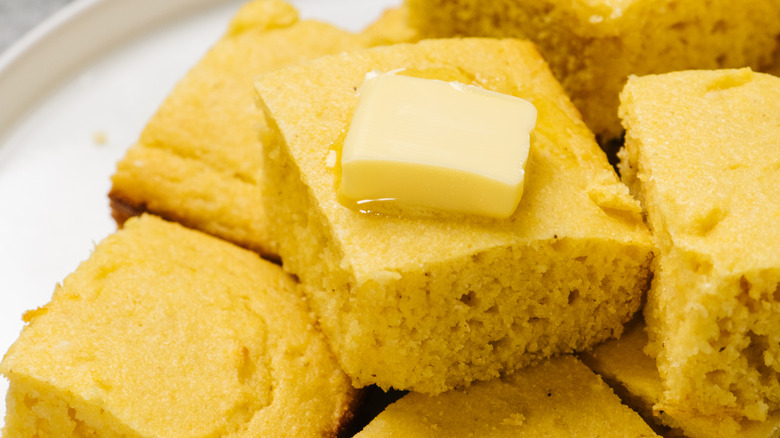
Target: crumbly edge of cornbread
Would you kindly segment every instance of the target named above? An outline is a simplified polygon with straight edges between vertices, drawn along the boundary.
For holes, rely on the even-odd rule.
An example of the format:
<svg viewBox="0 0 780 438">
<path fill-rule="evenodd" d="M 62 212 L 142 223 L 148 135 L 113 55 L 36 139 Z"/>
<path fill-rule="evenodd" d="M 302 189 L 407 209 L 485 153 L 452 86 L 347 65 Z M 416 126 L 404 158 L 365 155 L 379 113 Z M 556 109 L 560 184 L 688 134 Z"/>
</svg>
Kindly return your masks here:
<svg viewBox="0 0 780 438">
<path fill-rule="evenodd" d="M 657 408 L 679 417 L 700 415 L 731 416 L 738 420 L 744 416 L 751 420 L 764 421 L 769 411 L 780 408 L 780 366 L 774 358 L 780 357 L 780 344 L 771 341 L 777 338 L 777 329 L 780 325 L 780 300 L 777 296 L 780 289 L 780 272 L 767 270 L 723 276 L 709 270 L 705 261 L 696 255 L 674 249 L 669 253 L 661 255 L 644 312 L 649 328 L 650 343 L 647 349 L 657 360 L 666 391 Z"/>
<path fill-rule="evenodd" d="M 629 323 L 620 338 L 602 343 L 589 352 L 579 355 L 583 362 L 600 375 L 604 380 L 628 406 L 635 410 L 661 435 L 671 437 L 708 438 L 776 438 L 780 435 L 780 410 L 776 411 L 764 422 L 745 420 L 738 422 L 730 417 L 710 417 L 700 416 L 675 418 L 656 406 L 663 391 L 662 382 L 654 359 L 643 352 L 648 340 L 645 330 L 644 320 L 640 317 Z"/>
<path fill-rule="evenodd" d="M 16 402 L 9 397 L 8 423 L 22 426 L 54 414 L 61 427 L 80 422 L 79 429 L 103 430 L 105 422 L 123 432 L 146 424 L 136 417 L 145 409 L 116 394 L 133 393 L 141 382 L 128 381 L 133 378 L 167 379 L 172 376 L 181 385 L 179 363 L 201 376 L 227 377 L 228 381 L 203 382 L 210 394 L 217 393 L 219 405 L 213 408 L 225 410 L 224 424 L 214 426 L 219 433 L 295 433 L 305 436 L 336 436 L 348 426 L 360 397 L 338 365 L 296 282 L 277 267 L 253 254 L 228 243 L 147 215 L 130 221 L 124 230 L 106 238 L 89 258 L 58 287 L 50 304 L 24 315 L 28 324 L 0 364 L 0 371 L 10 379 Z M 161 353 L 167 346 L 198 335 L 194 330 L 209 331 L 220 343 L 216 351 L 191 353 L 203 344 L 183 342 L 184 356 L 179 361 Z M 196 285 L 183 290 L 180 280 L 192 271 L 215 281 L 224 280 L 223 293 L 210 295 Z M 132 317 L 144 298 L 125 291 L 162 297 L 150 314 L 151 321 Z M 140 348 L 125 342 L 112 326 L 129 330 L 151 357 L 120 353 L 125 345 L 132 353 Z M 184 308 L 209 310 L 211 326 L 190 325 L 203 316 L 180 312 Z M 154 286 L 125 289 L 126 278 L 147 282 L 163 273 Z M 145 362 L 128 375 L 121 371 L 125 360 Z M 40 357 L 37 353 L 59 349 L 62 362 Z M 155 328 L 166 323 L 169 330 L 143 337 L 145 327 Z M 94 303 L 115 308 L 110 319 L 100 316 L 104 309 Z M 231 394 L 222 383 L 242 387 Z M 56 324 L 64 318 L 73 319 L 73 326 Z M 185 260 L 188 251 L 206 252 Z M 62 363 L 76 376 L 58 369 Z M 119 424 L 114 418 L 141 424 Z M 162 389 L 163 398 L 172 395 L 168 389 Z M 10 418 L 16 414 L 33 416 L 29 418 Z M 237 328 L 260 331 L 253 335 Z M 155 351 L 166 358 L 156 361 Z M 198 354 L 211 355 L 204 362 Z M 109 355 L 99 349 L 111 347 Z M 188 292 L 195 295 L 183 302 Z M 58 347 L 43 350 L 50 343 Z M 214 279 L 214 272 L 224 275 Z M 135 260 L 147 265 L 138 267 Z"/>
<path fill-rule="evenodd" d="M 694 68 L 718 68 L 750 66 L 757 69 L 769 67 L 780 30 L 780 4 L 771 0 L 756 2 L 735 9 L 729 0 L 697 1 L 667 0 L 662 2 L 634 1 L 625 10 L 604 4 L 547 0 L 532 2 L 513 0 L 483 2 L 472 0 L 405 0 L 410 12 L 410 22 L 424 37 L 475 36 L 529 38 L 535 42 L 588 124 L 602 142 L 619 137 L 622 131 L 618 117 L 619 94 L 629 74 L 639 75 Z"/>
<path fill-rule="evenodd" d="M 630 130 L 633 123 L 638 123 L 630 107 L 624 103 L 620 112 L 627 129 L 625 148 L 619 153 L 622 178 L 645 207 L 659 254 L 655 262 L 655 274 L 644 311 L 650 341 L 645 351 L 656 357 L 665 392 L 656 407 L 679 419 L 707 416 L 764 421 L 769 411 L 780 409 L 780 336 L 775 328 L 780 327 L 780 267 L 758 267 L 750 270 L 736 271 L 713 265 L 710 255 L 677 245 L 670 233 L 666 216 L 659 200 L 652 171 L 642 158 L 642 150 L 648 146 Z M 748 70 L 723 70 L 723 86 L 735 86 L 752 75 Z M 699 228 L 708 229 L 713 218 L 703 216 Z M 624 102 L 630 100 L 630 82 L 623 95 Z M 680 78 L 693 72 L 669 73 Z"/>
<path fill-rule="evenodd" d="M 569 355 L 547 360 L 499 379 L 474 384 L 466 390 L 450 391 L 433 397 L 412 392 L 389 407 L 369 424 L 356 438 L 395 436 L 514 436 L 535 437 L 539 436 L 602 437 L 649 437 L 656 436 L 638 415 L 622 404 L 620 400 L 601 379 L 580 361 Z"/>
<path fill-rule="evenodd" d="M 106 411 L 70 394 L 61 391 L 55 387 L 27 378 L 16 378 L 11 376 L 9 388 L 6 398 L 5 426 L 2 431 L 2 437 L 92 436 L 109 437 L 141 437 L 135 431 L 120 422 Z"/>
<path fill-rule="evenodd" d="M 327 220 L 302 182 L 299 170 L 282 147 L 281 133 L 277 133 L 276 140 L 265 148 L 266 175 L 274 182 L 272 191 L 266 194 L 271 228 L 275 229 L 285 269 L 300 276 L 315 311 L 346 372 L 357 387 L 375 383 L 384 388 L 411 389 L 421 392 L 436 393 L 512 371 L 553 354 L 585 349 L 621 332 L 622 326 L 638 308 L 650 276 L 649 265 L 651 255 L 644 247 L 616 241 L 562 238 L 529 242 L 527 246 L 501 247 L 457 259 L 444 259 L 439 263 L 402 269 L 361 283 L 341 264 L 344 254 L 331 234 Z M 485 277 L 484 272 L 505 272 L 508 276 L 500 278 Z M 527 269 L 517 269 L 529 259 L 535 263 Z"/>
</svg>

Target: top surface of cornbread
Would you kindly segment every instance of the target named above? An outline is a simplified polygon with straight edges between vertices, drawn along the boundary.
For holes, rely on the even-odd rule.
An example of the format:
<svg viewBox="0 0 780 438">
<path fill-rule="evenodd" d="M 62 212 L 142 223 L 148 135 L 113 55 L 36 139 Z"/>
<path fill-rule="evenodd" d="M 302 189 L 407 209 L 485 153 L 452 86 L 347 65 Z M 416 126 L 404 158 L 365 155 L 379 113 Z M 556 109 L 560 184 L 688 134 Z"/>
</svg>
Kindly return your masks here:
<svg viewBox="0 0 780 438">
<path fill-rule="evenodd" d="M 742 272 L 765 268 L 780 268 L 780 137 L 780 78 L 744 70 L 693 71 L 631 79 L 622 95 L 625 116 L 631 120 L 630 141 L 636 141 L 636 147 L 630 149 L 640 159 L 638 173 L 643 185 L 654 231 L 661 247 L 675 246 L 683 250 L 705 254 L 718 270 Z"/>
<path fill-rule="evenodd" d="M 125 229 L 101 242 L 92 256 L 59 286 L 49 304 L 26 315 L 29 323 L 3 360 L 0 371 L 11 380 L 6 431 L 12 436 L 35 436 L 36 416 L 44 426 L 37 433 L 78 434 L 98 430 L 101 436 L 223 436 L 231 433 L 268 436 L 321 436 L 335 433 L 354 392 L 315 325 L 294 281 L 279 268 L 249 252 L 213 238 L 149 216 L 127 222 Z"/>
<path fill-rule="evenodd" d="M 571 356 L 561 356 L 518 371 L 502 378 L 475 384 L 467 389 L 452 391 L 435 396 L 411 393 L 387 408 L 355 437 L 448 437 L 459 436 L 482 437 L 598 437 L 647 438 L 657 436 L 637 414 L 621 404 L 620 399 L 586 366 Z"/>
<path fill-rule="evenodd" d="M 512 40 L 455 40 L 425 41 L 416 45 L 400 45 L 338 55 L 263 75 L 256 81 L 260 98 L 284 137 L 287 149 L 300 170 L 304 184 L 309 187 L 358 280 L 384 272 L 391 278 L 401 269 L 460 257 L 496 247 L 564 237 L 601 238 L 618 241 L 647 243 L 649 238 L 638 214 L 638 206 L 617 179 L 589 132 L 531 44 Z M 522 97 L 532 102 L 538 110 L 538 121 L 531 138 L 531 150 L 526 172 L 526 191 L 515 214 L 505 221 L 470 216 L 402 217 L 375 216 L 353 211 L 339 203 L 336 193 L 339 170 L 326 167 L 326 158 L 332 149 L 338 153 L 358 100 L 355 91 L 370 70 L 389 71 L 406 68 L 401 74 L 459 81 Z"/>
</svg>

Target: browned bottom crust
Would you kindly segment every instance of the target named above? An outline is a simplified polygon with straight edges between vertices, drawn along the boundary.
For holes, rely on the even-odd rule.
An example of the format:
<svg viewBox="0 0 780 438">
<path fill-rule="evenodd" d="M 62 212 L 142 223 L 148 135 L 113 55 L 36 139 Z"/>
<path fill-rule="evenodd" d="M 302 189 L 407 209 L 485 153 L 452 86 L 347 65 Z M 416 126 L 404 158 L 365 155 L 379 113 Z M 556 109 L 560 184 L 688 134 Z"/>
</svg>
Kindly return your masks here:
<svg viewBox="0 0 780 438">
<path fill-rule="evenodd" d="M 119 228 L 122 228 L 125 222 L 129 219 L 147 213 L 157 216 L 168 221 L 175 222 L 192 229 L 196 229 L 202 232 L 208 233 L 189 221 L 187 217 L 163 212 L 147 208 L 146 204 L 142 203 L 135 203 L 124 197 L 119 192 L 112 190 L 108 195 L 111 211 L 111 215 Z M 277 264 L 281 264 L 281 260 L 277 255 L 271 254 L 261 248 L 244 245 L 234 242 L 230 242 L 232 243 L 259 254 L 263 258 Z"/>
</svg>

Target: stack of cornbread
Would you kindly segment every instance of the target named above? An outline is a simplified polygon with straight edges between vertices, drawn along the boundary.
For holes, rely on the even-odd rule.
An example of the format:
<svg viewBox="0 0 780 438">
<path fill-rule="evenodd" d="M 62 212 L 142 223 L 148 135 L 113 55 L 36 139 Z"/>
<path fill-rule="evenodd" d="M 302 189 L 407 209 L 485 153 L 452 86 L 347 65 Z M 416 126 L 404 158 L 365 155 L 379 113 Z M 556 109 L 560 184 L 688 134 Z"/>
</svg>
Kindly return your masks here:
<svg viewBox="0 0 780 438">
<path fill-rule="evenodd" d="M 299 21 L 295 8 L 279 0 L 253 0 L 238 12 L 225 35 L 176 87 L 116 169 L 110 199 L 121 230 L 98 245 L 93 255 L 58 287 L 50 303 L 24 315 L 28 325 L 2 361 L 0 371 L 11 381 L 4 436 L 379 436 L 650 436 L 663 435 L 780 437 L 780 79 L 746 69 L 679 72 L 626 79 L 629 74 L 660 73 L 684 68 L 767 67 L 780 35 L 780 4 L 772 0 L 751 2 L 736 13 L 706 1 L 497 2 L 410 0 L 356 35 L 315 21 Z M 387 214 L 363 211 L 339 197 L 342 150 L 368 77 L 378 74 L 435 80 L 523 99 L 536 109 L 521 199 L 508 218 L 438 211 Z M 410 392 L 371 419 L 366 386 Z M 626 133 L 617 177 L 597 141 L 619 137 L 618 113 Z"/>
</svg>

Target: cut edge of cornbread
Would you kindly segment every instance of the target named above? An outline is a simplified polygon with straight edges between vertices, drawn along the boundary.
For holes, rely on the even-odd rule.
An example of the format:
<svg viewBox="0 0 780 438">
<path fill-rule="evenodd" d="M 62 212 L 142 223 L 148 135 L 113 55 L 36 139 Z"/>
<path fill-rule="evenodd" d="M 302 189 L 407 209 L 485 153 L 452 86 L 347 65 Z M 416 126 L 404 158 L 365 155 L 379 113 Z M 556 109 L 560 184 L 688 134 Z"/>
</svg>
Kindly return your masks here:
<svg viewBox="0 0 780 438">
<path fill-rule="evenodd" d="M 580 355 L 581 360 L 602 377 L 628 406 L 635 410 L 660 434 L 666 436 L 686 436 L 691 438 L 777 438 L 780 434 L 780 410 L 771 413 L 765 422 L 743 420 L 738 422 L 730 417 L 712 417 L 700 416 L 676 418 L 656 405 L 661 398 L 663 391 L 663 385 L 654 359 L 643 352 L 647 343 L 644 322 L 640 316 L 627 325 L 620 339 L 610 340 L 597 346 L 591 351 Z"/>
<path fill-rule="evenodd" d="M 318 83 L 315 72 L 339 70 L 341 76 L 356 76 L 348 71 L 386 50 L 397 60 L 366 65 L 366 69 L 393 70 L 395 61 L 411 63 L 415 56 L 407 53 L 440 52 L 439 59 L 426 59 L 446 72 L 445 48 L 463 44 L 469 47 L 463 51 L 483 54 L 488 59 L 515 51 L 531 56 L 537 86 L 557 92 L 554 110 L 575 125 L 548 135 L 575 136 L 589 146 L 572 146 L 561 138 L 561 150 L 534 151 L 529 159 L 529 180 L 533 182 L 535 173 L 570 154 L 580 168 L 606 175 L 604 187 L 582 186 L 584 199 L 622 218 L 613 223 L 630 223 L 634 232 L 620 226 L 611 231 L 602 229 L 591 238 L 575 233 L 557 236 L 551 228 L 546 236 L 526 242 L 508 240 L 428 261 L 411 252 L 406 260 L 392 261 L 376 273 L 358 266 L 376 258 L 367 254 L 344 254 L 343 236 L 334 237 L 334 221 L 322 209 L 334 206 L 329 199 L 322 205 L 311 191 L 332 190 L 325 186 L 307 187 L 298 165 L 294 163 L 280 130 L 265 150 L 267 176 L 272 183 L 265 199 L 285 269 L 300 277 L 322 326 L 355 386 L 373 384 L 434 394 L 511 371 L 556 353 L 584 349 L 617 334 L 639 306 L 650 275 L 651 245 L 640 218 L 618 199 L 621 187 L 601 152 L 529 42 L 462 39 L 430 41 L 414 44 L 367 50 L 325 58 L 259 77 L 257 86 L 271 126 L 280 129 L 274 110 L 282 99 L 293 107 L 307 108 L 306 114 L 322 114 L 301 98 L 310 93 L 285 84 L 305 75 L 307 86 L 316 88 L 318 99 L 333 91 Z M 300 133 L 291 134 L 299 141 L 314 131 L 341 131 L 341 123 L 326 119 L 300 121 Z M 538 176 L 523 199 L 536 197 L 547 177 Z M 364 217 L 361 226 L 394 229 L 379 218 Z M 351 110 L 329 104 L 323 112 L 338 119 Z M 506 273 L 504 277 L 485 276 L 485 270 Z M 552 103 L 538 102 L 545 111 L 553 111 Z M 543 128 L 538 141 L 551 141 Z M 517 269 L 529 260 L 535 260 L 532 267 Z M 367 242 L 378 242 L 379 236 L 367 235 Z M 265 92 L 279 93 L 273 103 Z M 413 70 L 427 67 L 413 64 L 405 65 Z M 355 83 L 345 84 L 352 95 Z M 461 75 L 469 67 L 456 66 Z M 320 158 L 307 155 L 306 160 L 315 161 Z M 456 226 L 449 233 L 462 232 Z"/>
<path fill-rule="evenodd" d="M 66 391 L 60 391 L 55 386 L 31 379 L 12 375 L 8 375 L 10 383 L 6 399 L 5 424 L 2 437 L 21 436 L 99 436 L 108 438 L 115 437 L 138 437 L 142 436 L 101 408 L 92 405 L 85 400 Z"/>
<path fill-rule="evenodd" d="M 567 276 L 564 272 L 576 272 L 584 278 L 598 276 L 593 266 L 608 266 L 616 277 L 622 272 L 645 272 L 645 278 L 637 281 L 641 292 L 649 286 L 650 275 L 647 252 L 626 250 L 624 245 L 617 244 L 607 249 L 603 242 L 586 242 L 561 239 L 538 242 L 538 248 L 513 248 L 477 253 L 462 266 L 425 266 L 424 271 L 414 275 L 404 271 L 387 273 L 387 285 L 370 280 L 362 284 L 329 260 L 340 251 L 321 228 L 319 214 L 300 216 L 301 208 L 291 208 L 288 212 L 281 207 L 273 212 L 275 217 L 299 215 L 300 223 L 283 223 L 289 232 L 279 240 L 280 248 L 293 244 L 301 248 L 302 257 L 294 262 L 283 256 L 287 269 L 300 273 L 299 262 L 308 268 L 337 273 L 317 284 L 304 286 L 323 328 L 356 386 L 375 383 L 384 388 L 412 389 L 424 392 L 436 392 L 462 385 L 464 381 L 492 378 L 530 364 L 555 352 L 572 352 L 621 334 L 622 326 L 640 306 L 641 295 L 627 290 L 619 298 L 605 299 L 601 290 L 578 289 L 574 284 L 539 283 L 533 272 L 515 272 L 517 277 L 529 276 L 513 291 L 499 291 L 500 283 L 518 281 L 514 278 L 487 283 L 457 284 L 452 276 L 476 277 L 493 263 L 510 266 L 535 260 L 548 277 Z M 361 327 L 361 321 L 373 321 L 386 325 L 402 339 L 387 344 L 381 336 Z M 557 330 L 565 329 L 571 338 L 547 336 L 549 318 L 565 320 Z M 400 327 L 400 321 L 422 324 L 431 319 L 437 321 L 435 326 L 409 332 Z M 607 324 L 594 315 L 603 315 L 602 306 L 614 306 L 611 312 L 625 317 Z M 475 352 L 456 361 L 445 357 L 453 349 L 479 348 Z M 441 362 L 434 362 L 414 352 L 433 347 L 442 357 Z M 398 371 L 382 376 L 376 371 L 378 367 L 404 370 L 408 380 L 400 382 Z M 307 202 L 297 196 L 301 191 L 282 191 L 288 203 Z M 297 173 L 280 166 L 280 177 L 288 177 L 291 184 L 297 179 Z M 576 345 L 565 348 L 559 346 L 580 337 L 573 332 L 588 332 Z M 350 296 L 338 296 L 332 291 L 352 285 Z M 460 338 L 453 346 L 438 340 L 451 337 L 456 331 Z M 547 302 L 536 303 L 534 293 L 548 293 Z M 527 340 L 512 339 L 512 332 L 527 332 Z M 557 251 L 571 251 L 576 261 L 557 255 Z M 438 278 L 451 280 L 432 289 L 430 284 Z M 484 332 L 494 327 L 504 335 L 498 337 Z M 623 254 L 622 259 L 611 258 L 617 251 Z M 606 257 L 595 262 L 594 253 Z M 366 345 L 371 347 L 372 354 L 365 354 Z M 525 358 L 518 357 L 518 352 L 528 353 Z M 548 307 L 538 311 L 534 306 Z M 449 376 L 441 375 L 444 368 Z"/>
</svg>

